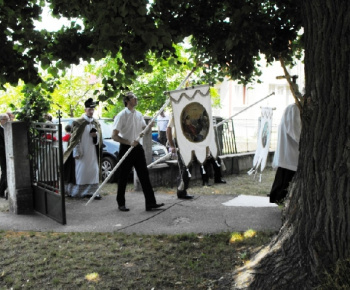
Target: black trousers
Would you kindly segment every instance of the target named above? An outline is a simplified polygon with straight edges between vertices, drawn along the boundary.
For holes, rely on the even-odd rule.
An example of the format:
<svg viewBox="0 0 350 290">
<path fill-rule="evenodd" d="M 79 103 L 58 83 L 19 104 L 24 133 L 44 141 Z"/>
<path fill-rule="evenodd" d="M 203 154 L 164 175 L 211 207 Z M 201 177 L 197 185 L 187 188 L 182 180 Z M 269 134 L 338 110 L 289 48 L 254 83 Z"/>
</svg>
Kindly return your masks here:
<svg viewBox="0 0 350 290">
<path fill-rule="evenodd" d="M 208 174 L 210 170 L 210 165 L 212 166 L 214 173 L 214 182 L 218 182 L 221 180 L 222 176 L 220 167 L 217 164 L 213 156 L 211 156 L 204 162 L 203 166 L 206 173 L 204 175 L 202 169 L 200 170 L 201 172 L 202 181 L 204 182 L 208 182 L 209 180 L 209 176 Z M 221 162 L 220 158 L 219 157 L 217 160 L 220 166 Z"/>
<path fill-rule="evenodd" d="M 128 155 L 122 163 L 118 169 L 119 173 L 118 174 L 119 178 L 118 185 L 117 198 L 117 202 L 119 206 L 125 206 L 125 192 L 128 178 L 133 166 L 135 169 L 141 184 L 143 191 L 145 199 L 146 206 L 156 203 L 154 192 L 151 184 L 144 151 L 143 147 L 139 144 L 140 145 L 135 146 Z M 118 161 L 123 157 L 130 147 L 129 145 L 120 144 L 119 152 L 118 157 Z"/>
<path fill-rule="evenodd" d="M 160 135 L 158 137 L 158 141 L 165 146 L 167 141 L 166 132 L 167 131 L 160 131 Z"/>
<path fill-rule="evenodd" d="M 190 178 L 188 175 L 185 164 L 183 163 L 182 158 L 179 152 L 178 153 L 178 165 L 180 169 L 178 170 L 180 170 L 179 174 L 177 178 L 177 185 L 179 186 L 182 180 L 184 184 L 184 189 L 182 190 L 187 190 L 189 187 Z M 191 174 L 192 171 L 192 162 L 187 168 Z"/>
<path fill-rule="evenodd" d="M 0 161 L 1 171 L 0 188 L 0 196 L 5 196 L 5 191 L 7 188 L 7 173 L 6 160 L 5 149 L 4 152 L 0 152 Z"/>
<path fill-rule="evenodd" d="M 295 174 L 295 171 L 279 167 L 278 166 L 275 177 L 270 194 L 270 203 L 276 203 L 280 202 L 287 196 L 289 184 Z"/>
</svg>

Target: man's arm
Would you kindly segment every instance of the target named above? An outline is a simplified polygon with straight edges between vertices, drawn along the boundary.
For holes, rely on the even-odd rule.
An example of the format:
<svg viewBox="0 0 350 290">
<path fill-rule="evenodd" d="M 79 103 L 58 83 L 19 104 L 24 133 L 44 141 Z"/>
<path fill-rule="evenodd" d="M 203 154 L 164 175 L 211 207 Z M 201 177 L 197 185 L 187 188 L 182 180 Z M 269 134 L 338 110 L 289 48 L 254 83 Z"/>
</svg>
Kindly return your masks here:
<svg viewBox="0 0 350 290">
<path fill-rule="evenodd" d="M 171 153 L 176 153 L 176 150 L 172 134 L 172 129 L 171 127 L 167 127 L 166 132 L 167 139 L 169 143 L 170 150 L 169 151 L 173 152 Z"/>
<path fill-rule="evenodd" d="M 114 128 L 112 135 L 112 138 L 113 140 L 122 144 L 129 145 L 131 145 L 129 141 L 128 140 L 123 138 L 119 136 L 119 130 L 115 130 Z"/>
<path fill-rule="evenodd" d="M 112 139 L 115 141 L 121 143 L 119 144 L 123 144 L 131 146 L 136 146 L 140 143 L 138 141 L 134 140 L 133 142 L 129 142 L 128 140 L 123 138 L 119 135 L 119 131 L 114 129 L 112 135 Z"/>
</svg>

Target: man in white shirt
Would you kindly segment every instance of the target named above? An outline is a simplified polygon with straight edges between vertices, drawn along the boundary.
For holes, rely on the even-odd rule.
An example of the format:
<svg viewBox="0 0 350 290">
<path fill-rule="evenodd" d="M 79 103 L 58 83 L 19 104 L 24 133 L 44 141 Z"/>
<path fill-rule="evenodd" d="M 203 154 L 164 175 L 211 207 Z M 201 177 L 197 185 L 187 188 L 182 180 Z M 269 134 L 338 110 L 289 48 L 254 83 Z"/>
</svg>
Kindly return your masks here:
<svg viewBox="0 0 350 290">
<path fill-rule="evenodd" d="M 158 117 L 157 119 L 158 133 L 158 140 L 161 144 L 166 145 L 167 139 L 166 133 L 167 127 L 169 121 L 169 117 L 166 115 L 165 114 L 163 110 Z"/>
<path fill-rule="evenodd" d="M 144 193 L 146 206 L 146 211 L 158 208 L 164 205 L 163 203 L 157 204 L 152 186 L 150 182 L 144 150 L 141 142 L 136 141 L 142 131 L 146 126 L 144 118 L 140 112 L 134 109 L 137 105 L 137 98 L 131 91 L 124 96 L 124 101 L 125 109 L 120 112 L 115 118 L 114 123 L 114 129 L 112 135 L 112 139 L 120 143 L 118 158 L 120 160 L 129 149 L 130 147 L 134 147 L 129 153 L 118 169 L 120 174 L 119 174 L 117 198 L 118 207 L 120 211 L 130 211 L 125 205 L 125 193 L 128 175 L 134 166 Z"/>
<path fill-rule="evenodd" d="M 273 167 L 277 169 L 274 182 L 270 194 L 270 203 L 282 203 L 288 192 L 287 189 L 297 169 L 299 154 L 299 144 L 301 129 L 301 124 L 300 111 L 297 105 L 295 103 L 290 105 L 286 108 L 281 120 L 279 127 L 277 148 L 275 152 L 273 163 Z"/>
</svg>

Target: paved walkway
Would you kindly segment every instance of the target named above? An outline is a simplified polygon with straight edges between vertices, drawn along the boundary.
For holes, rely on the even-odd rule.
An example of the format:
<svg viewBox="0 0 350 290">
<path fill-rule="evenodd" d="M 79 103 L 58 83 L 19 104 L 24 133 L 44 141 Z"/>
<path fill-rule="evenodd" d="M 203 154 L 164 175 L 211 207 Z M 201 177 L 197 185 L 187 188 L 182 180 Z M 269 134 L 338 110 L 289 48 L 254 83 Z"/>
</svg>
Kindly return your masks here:
<svg viewBox="0 0 350 290">
<path fill-rule="evenodd" d="M 0 230 L 31 231 L 76 232 L 116 232 L 148 234 L 208 233 L 215 233 L 225 231 L 244 231 L 249 229 L 260 230 L 278 230 L 281 225 L 281 211 L 276 205 L 268 203 L 268 197 L 250 196 L 217 195 L 196 195 L 193 200 L 179 200 L 174 194 L 156 193 L 157 202 L 166 204 L 161 209 L 149 212 L 145 212 L 144 198 L 142 193 L 138 192 L 126 193 L 127 206 L 131 208 L 129 212 L 119 212 L 114 196 L 107 196 L 99 201 L 93 201 L 86 206 L 87 199 L 66 199 L 67 225 L 62 225 L 36 212 L 30 215 L 17 215 L 6 212 L 0 212 Z M 0 210 L 7 206 L 8 201 L 0 198 Z"/>
</svg>

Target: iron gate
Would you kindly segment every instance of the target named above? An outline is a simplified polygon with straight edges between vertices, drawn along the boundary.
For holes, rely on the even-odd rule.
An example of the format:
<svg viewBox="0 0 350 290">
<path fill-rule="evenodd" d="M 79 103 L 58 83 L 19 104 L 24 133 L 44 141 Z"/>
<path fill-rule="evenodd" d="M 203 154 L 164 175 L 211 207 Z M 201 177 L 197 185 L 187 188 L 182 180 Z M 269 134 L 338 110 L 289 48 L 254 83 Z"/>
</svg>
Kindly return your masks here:
<svg viewBox="0 0 350 290">
<path fill-rule="evenodd" d="M 228 120 L 227 120 L 220 125 L 216 127 L 216 135 L 219 154 L 220 155 L 224 155 L 233 154 L 237 153 L 237 150 L 235 133 L 233 121 L 232 119 Z M 222 120 L 221 120 L 217 118 L 216 123 L 220 123 Z"/>
<path fill-rule="evenodd" d="M 58 124 L 50 123 L 31 123 L 29 138 L 31 161 L 31 172 L 34 200 L 34 209 L 39 212 L 53 219 L 62 224 L 66 224 L 65 196 L 63 176 L 63 158 L 62 135 L 62 126 L 60 122 Z"/>
</svg>

